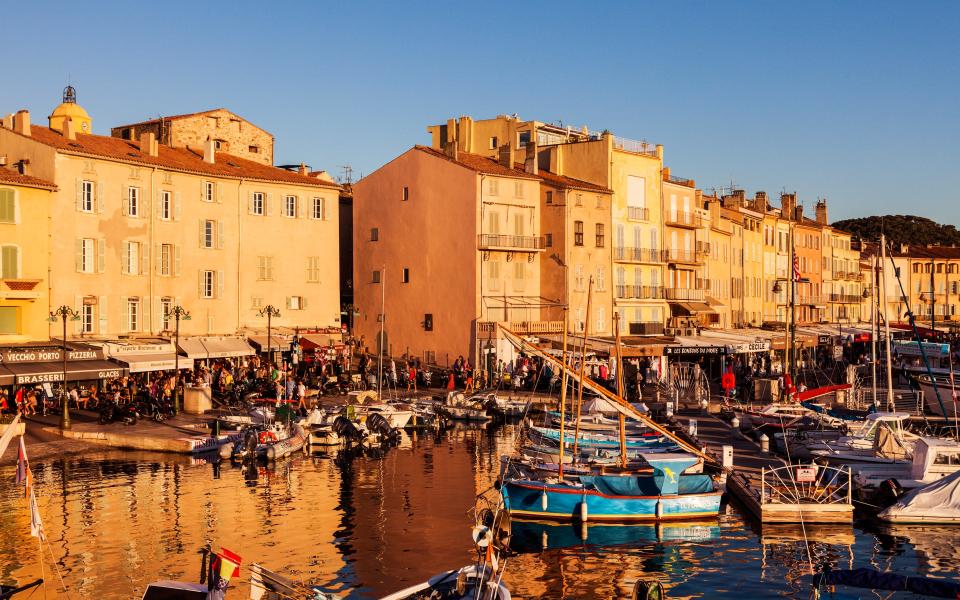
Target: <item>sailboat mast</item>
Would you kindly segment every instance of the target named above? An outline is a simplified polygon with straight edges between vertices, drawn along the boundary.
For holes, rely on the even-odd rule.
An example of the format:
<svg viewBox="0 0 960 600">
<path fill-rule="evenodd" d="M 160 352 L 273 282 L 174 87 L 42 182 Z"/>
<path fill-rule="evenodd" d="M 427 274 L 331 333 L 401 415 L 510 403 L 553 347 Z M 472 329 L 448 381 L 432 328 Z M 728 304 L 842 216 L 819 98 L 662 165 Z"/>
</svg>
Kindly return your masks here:
<svg viewBox="0 0 960 600">
<path fill-rule="evenodd" d="M 623 398 L 623 393 L 622 364 L 620 331 L 619 324 L 620 316 L 619 312 L 615 312 L 614 317 L 615 339 L 616 374 L 617 396 Z M 620 453 L 620 464 L 622 468 L 626 468 L 627 464 L 627 455 L 625 429 L 625 416 L 622 412 L 618 414 Z"/>
<path fill-rule="evenodd" d="M 378 393 L 377 402 L 382 401 L 382 386 L 383 356 L 385 343 L 384 342 L 385 314 L 385 276 L 386 270 L 384 265 L 381 270 L 381 305 L 380 334 L 378 346 Z"/>
<path fill-rule="evenodd" d="M 879 297 L 877 281 L 878 277 L 876 265 L 876 253 L 871 258 L 871 273 L 872 297 L 870 298 L 871 304 L 871 370 L 872 392 L 872 401 L 875 407 L 877 403 L 877 383 L 876 379 L 877 353 L 877 339 L 879 329 L 876 322 L 877 312 L 877 301 Z"/>
<path fill-rule="evenodd" d="M 789 267 L 790 295 L 790 325 L 788 334 L 789 350 L 787 357 L 788 359 L 788 371 L 790 375 L 791 385 L 795 391 L 797 387 L 796 374 L 796 360 L 795 337 L 796 323 L 795 319 L 796 313 L 796 293 L 797 277 L 795 247 L 795 227 L 790 227 L 790 263 Z"/>
<path fill-rule="evenodd" d="M 568 307 L 564 305 L 563 312 L 563 318 L 564 328 L 563 330 L 562 369 L 560 401 L 560 443 L 558 469 L 558 476 L 561 481 L 563 480 L 563 470 L 565 450 L 565 423 L 566 397 L 568 381 L 568 373 L 566 368 L 567 360 L 567 340 L 569 324 L 568 319 Z"/>
<path fill-rule="evenodd" d="M 589 333 L 590 313 L 593 279 L 591 275 L 588 284 L 588 292 L 582 344 L 581 346 L 578 395 L 575 419 L 575 435 L 573 451 L 573 461 L 576 462 L 578 453 L 578 443 L 584 384 L 586 353 L 586 344 Z"/>
<path fill-rule="evenodd" d="M 887 379 L 887 403 L 889 412 L 894 410 L 894 399 L 892 375 L 892 362 L 890 329 L 889 327 L 890 317 L 886 294 L 887 287 L 886 280 L 886 257 L 887 259 L 885 234 L 881 234 L 881 264 L 882 296 L 884 315 L 885 344 Z"/>
</svg>

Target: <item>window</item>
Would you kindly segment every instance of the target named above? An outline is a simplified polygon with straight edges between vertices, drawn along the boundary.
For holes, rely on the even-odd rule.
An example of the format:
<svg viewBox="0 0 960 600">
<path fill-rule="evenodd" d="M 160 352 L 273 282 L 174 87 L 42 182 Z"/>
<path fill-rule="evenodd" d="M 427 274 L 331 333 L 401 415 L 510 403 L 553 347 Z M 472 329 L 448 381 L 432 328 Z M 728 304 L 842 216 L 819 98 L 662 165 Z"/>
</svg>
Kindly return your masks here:
<svg viewBox="0 0 960 600">
<path fill-rule="evenodd" d="M 169 191 L 161 191 L 159 217 L 164 220 L 171 220 L 173 215 L 173 206 L 172 193 Z"/>
<path fill-rule="evenodd" d="M 248 152 L 254 154 L 258 154 L 259 152 L 259 147 L 255 145 L 249 145 L 248 148 Z"/>
<path fill-rule="evenodd" d="M 273 256 L 258 256 L 258 280 L 263 281 L 268 281 L 273 280 Z"/>
<path fill-rule="evenodd" d="M 545 236 L 545 247 L 552 247 L 553 245 L 553 238 L 552 233 L 546 233 Z"/>
<path fill-rule="evenodd" d="M 16 223 L 16 206 L 15 193 L 13 189 L 5 188 L 0 188 L 0 223 Z"/>
<path fill-rule="evenodd" d="M 94 333 L 95 311 L 95 305 L 85 299 L 84 302 L 80 309 L 81 316 L 80 329 L 81 333 Z"/>
<path fill-rule="evenodd" d="M 126 215 L 132 217 L 140 217 L 140 188 L 131 186 L 127 188 L 127 194 L 125 210 Z"/>
<path fill-rule="evenodd" d="M 290 217 L 294 218 L 298 216 L 298 200 L 297 196 L 291 195 L 286 195 L 284 203 L 284 214 L 286 217 Z"/>
<path fill-rule="evenodd" d="M 157 270 L 159 275 L 164 276 L 180 276 L 180 247 L 172 244 L 160 244 L 157 249 Z"/>
<path fill-rule="evenodd" d="M 8 245 L 0 247 L 0 279 L 18 279 L 20 268 L 19 247 L 11 245 Z"/>
<path fill-rule="evenodd" d="M 520 181 L 516 181 L 514 184 L 514 196 L 517 198 L 524 198 L 524 183 Z"/>
<path fill-rule="evenodd" d="M 581 292 L 584 288 L 584 274 L 583 265 L 575 265 L 574 273 L 574 277 L 575 289 Z"/>
<path fill-rule="evenodd" d="M 604 208 L 603 197 L 597 194 L 596 199 L 596 208 L 598 209 L 602 209 Z"/>
<path fill-rule="evenodd" d="M 596 223 L 596 248 L 603 248 L 605 243 L 604 236 L 605 238 L 604 223 Z"/>
<path fill-rule="evenodd" d="M 141 250 L 139 242 L 128 241 L 124 243 L 122 263 L 122 271 L 124 274 L 137 275 L 141 273 Z"/>
<path fill-rule="evenodd" d="M 575 206 L 580 207 L 584 206 L 583 205 L 582 194 L 578 193 L 575 196 Z"/>
<path fill-rule="evenodd" d="M 531 131 L 518 132 L 518 147 L 526 147 L 530 143 L 531 137 Z"/>
<path fill-rule="evenodd" d="M 318 220 L 327 220 L 326 211 L 326 206 L 325 199 L 321 197 L 314 197 L 312 200 L 312 218 Z"/>
<path fill-rule="evenodd" d="M 301 310 L 305 308 L 305 299 L 301 296 L 291 296 L 287 298 L 287 308 L 293 310 Z"/>
<path fill-rule="evenodd" d="M 264 307 L 264 301 L 263 297 L 251 297 L 251 309 L 258 310 Z"/>
<path fill-rule="evenodd" d="M 596 324 L 597 328 L 597 332 L 602 332 L 606 330 L 606 312 L 605 307 L 600 306 L 602 307 L 598 307 L 597 314 L 597 319 Z"/>
<path fill-rule="evenodd" d="M 490 179 L 488 182 L 488 194 L 492 196 L 497 196 L 499 193 L 499 184 L 498 180 L 494 179 Z"/>
<path fill-rule="evenodd" d="M 584 240 L 584 232 L 583 221 L 574 221 L 574 246 L 583 246 Z"/>
<path fill-rule="evenodd" d="M 936 264 L 936 273 L 940 274 L 943 273 L 943 263 L 940 263 Z"/>
<path fill-rule="evenodd" d="M 254 192 L 251 194 L 250 213 L 256 215 L 265 215 L 264 196 L 263 192 Z"/>
<path fill-rule="evenodd" d="M 89 238 L 84 238 L 78 241 L 79 248 L 78 259 L 78 271 L 85 273 L 95 273 L 96 247 L 96 240 Z"/>
<path fill-rule="evenodd" d="M 372 283 L 380 283 L 381 281 L 381 271 L 377 270 L 376 270 L 372 272 Z"/>
<path fill-rule="evenodd" d="M 605 291 L 605 267 L 601 266 L 597 270 L 597 291 Z"/>
<path fill-rule="evenodd" d="M 379 229 L 377 228 L 371 228 L 370 233 L 370 241 L 379 241 Z"/>
<path fill-rule="evenodd" d="M 553 200 L 553 192 L 551 191 L 547 191 L 545 195 L 545 200 L 546 204 L 552 204 Z"/>
<path fill-rule="evenodd" d="M 200 272 L 200 298 L 214 298 L 216 278 L 215 272 L 210 270 L 205 270 Z"/>
<path fill-rule="evenodd" d="M 79 204 L 79 209 L 83 212 L 93 213 L 95 209 L 95 185 L 93 181 L 85 181 L 87 180 L 81 182 L 81 186 Z"/>
<path fill-rule="evenodd" d="M 217 222 L 213 220 L 200 220 L 200 247 L 210 249 L 215 248 L 217 240 Z"/>
<path fill-rule="evenodd" d="M 409 199 L 409 187 L 404 186 L 402 189 L 402 201 L 408 201 Z"/>
<path fill-rule="evenodd" d="M 206 202 L 211 203 L 215 201 L 216 197 L 215 184 L 212 182 L 203 182 L 203 191 L 202 200 Z"/>
<path fill-rule="evenodd" d="M 496 136 L 494 136 L 489 138 L 489 149 L 495 149 L 499 148 L 498 139 Z"/>
<path fill-rule="evenodd" d="M 306 280 L 310 283 L 319 283 L 320 279 L 320 256 L 311 256 L 307 258 L 307 269 Z"/>
<path fill-rule="evenodd" d="M 160 316 L 162 328 L 163 331 L 171 331 L 174 327 L 174 319 L 171 313 L 173 306 L 173 299 L 169 297 L 163 297 L 160 301 Z"/>
<path fill-rule="evenodd" d="M 410 279 L 409 268 L 404 267 L 402 271 L 402 283 L 409 283 Z"/>
<path fill-rule="evenodd" d="M 139 331 L 140 327 L 140 302 L 139 298 L 128 298 L 126 307 L 127 313 L 127 330 L 134 332 Z"/>
<path fill-rule="evenodd" d="M 915 263 L 911 266 L 913 266 L 913 273 L 920 273 L 920 270 L 921 266 L 919 263 Z"/>
</svg>

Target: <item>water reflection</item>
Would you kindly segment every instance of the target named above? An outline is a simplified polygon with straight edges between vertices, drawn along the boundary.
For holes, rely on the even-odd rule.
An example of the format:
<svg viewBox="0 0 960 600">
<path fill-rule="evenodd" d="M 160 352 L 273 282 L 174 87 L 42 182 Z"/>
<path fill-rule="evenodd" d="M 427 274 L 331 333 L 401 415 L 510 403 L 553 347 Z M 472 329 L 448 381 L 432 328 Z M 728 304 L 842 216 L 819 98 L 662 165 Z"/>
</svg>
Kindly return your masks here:
<svg viewBox="0 0 960 600">
<path fill-rule="evenodd" d="M 237 465 L 211 457 L 198 460 L 174 455 L 101 453 L 34 464 L 40 506 L 53 554 L 74 598 L 120 599 L 138 596 L 147 582 L 160 578 L 197 578 L 199 547 L 222 545 L 297 579 L 319 583 L 358 599 L 383 594 L 472 560 L 474 551 L 468 534 L 475 495 L 489 489 L 498 467 L 498 456 L 512 449 L 514 430 L 507 428 L 457 428 L 444 434 L 405 434 L 398 447 L 383 451 L 339 451 L 335 449 L 313 455 L 300 454 L 273 465 Z M 838 567 L 872 566 L 919 574 L 954 575 L 960 546 L 960 529 L 924 527 L 869 530 L 761 528 L 747 524 L 735 508 L 728 507 L 717 521 L 635 526 L 513 523 L 513 547 L 520 553 L 507 559 L 505 580 L 516 598 L 628 598 L 636 578 L 659 578 L 671 597 L 807 597 L 810 562 L 827 562 Z M 0 486 L 0 581 L 29 581 L 39 576 L 37 541 L 29 536 L 29 520 L 23 499 L 7 483 Z M 0 481 L 11 481 L 13 468 L 0 468 Z M 244 581 L 235 597 L 247 595 Z"/>
</svg>

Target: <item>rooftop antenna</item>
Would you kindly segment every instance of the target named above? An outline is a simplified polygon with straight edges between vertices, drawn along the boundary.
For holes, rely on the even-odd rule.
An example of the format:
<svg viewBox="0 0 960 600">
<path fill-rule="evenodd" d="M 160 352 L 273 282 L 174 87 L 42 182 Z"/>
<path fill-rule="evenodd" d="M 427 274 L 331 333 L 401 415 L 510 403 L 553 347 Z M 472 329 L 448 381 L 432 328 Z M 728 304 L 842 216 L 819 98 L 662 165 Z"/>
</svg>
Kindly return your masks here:
<svg viewBox="0 0 960 600">
<path fill-rule="evenodd" d="M 339 167 L 343 170 L 342 182 L 349 184 L 353 184 L 353 169 L 351 165 L 343 165 Z"/>
</svg>

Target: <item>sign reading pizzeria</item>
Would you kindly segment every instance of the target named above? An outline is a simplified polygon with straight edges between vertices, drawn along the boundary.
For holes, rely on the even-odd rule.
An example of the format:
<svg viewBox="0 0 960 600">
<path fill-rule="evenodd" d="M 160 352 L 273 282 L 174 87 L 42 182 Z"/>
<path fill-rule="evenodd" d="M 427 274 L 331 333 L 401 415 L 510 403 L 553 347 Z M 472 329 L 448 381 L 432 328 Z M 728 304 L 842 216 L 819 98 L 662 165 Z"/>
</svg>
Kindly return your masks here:
<svg viewBox="0 0 960 600">
<path fill-rule="evenodd" d="M 36 347 L 34 348 L 27 348 L 5 349 L 0 352 L 0 362 L 8 364 L 15 364 L 45 362 L 63 362 L 63 350 L 55 347 Z M 103 351 L 96 349 L 69 349 L 67 353 L 67 361 L 103 360 Z"/>
</svg>

